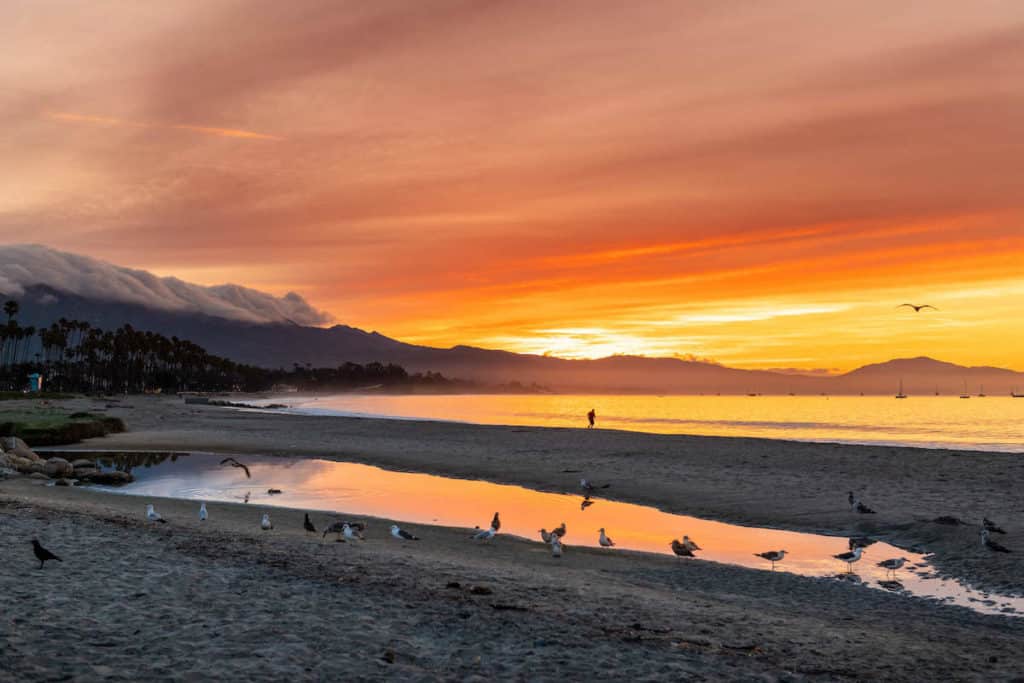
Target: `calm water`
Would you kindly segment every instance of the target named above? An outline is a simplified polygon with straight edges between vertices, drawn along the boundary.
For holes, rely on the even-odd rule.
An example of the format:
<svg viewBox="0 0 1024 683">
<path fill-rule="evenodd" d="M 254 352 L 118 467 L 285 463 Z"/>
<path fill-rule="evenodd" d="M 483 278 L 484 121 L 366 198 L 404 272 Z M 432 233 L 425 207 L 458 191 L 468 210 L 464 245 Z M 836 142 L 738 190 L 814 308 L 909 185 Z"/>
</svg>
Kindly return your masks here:
<svg viewBox="0 0 1024 683">
<path fill-rule="evenodd" d="M 651 507 L 597 499 L 593 505 L 582 511 L 580 496 L 546 493 L 516 486 L 392 471 L 359 464 L 311 459 L 286 459 L 261 456 L 238 457 L 251 468 L 251 480 L 238 469 L 219 465 L 220 456 L 208 454 L 177 455 L 129 454 L 136 482 L 119 488 L 97 487 L 124 494 L 212 501 L 241 502 L 248 496 L 252 504 L 336 512 L 435 525 L 468 528 L 488 526 L 495 510 L 501 513 L 503 535 L 515 535 L 540 542 L 538 530 L 566 523 L 565 552 L 570 554 L 573 546 L 598 547 L 598 529 L 604 527 L 618 548 L 671 555 L 668 542 L 687 533 L 702 547 L 695 561 L 710 560 L 770 571 L 769 563 L 753 555 L 760 551 L 785 549 L 789 553 L 776 569 L 807 576 L 833 576 L 846 571 L 846 565 L 831 556 L 848 550 L 845 538 L 735 525 L 666 513 Z M 937 579 L 924 556 L 879 542 L 867 548 L 861 561 L 854 566 L 857 578 L 877 590 L 886 573 L 875 564 L 884 559 L 904 557 L 911 561 L 898 574 L 900 592 L 966 606 L 978 611 L 1016 615 L 1024 613 L 1024 599 L 980 593 L 951 580 Z M 297 513 L 274 518 L 278 528 L 291 523 L 300 529 L 301 517 Z M 370 522 L 367 534 L 386 538 L 386 524 Z M 546 549 L 538 546 L 537 562 L 551 562 Z M 334 517 L 313 515 L 318 527 Z M 106 469 L 115 463 L 96 454 Z M 267 494 L 269 487 L 282 490 L 280 495 Z M 429 543 L 429 530 L 417 531 Z M 258 524 L 259 514 L 253 511 L 253 526 Z"/>
<path fill-rule="evenodd" d="M 460 421 L 470 423 L 570 427 L 585 427 L 587 410 L 597 409 L 597 427 L 648 432 L 757 437 L 796 440 L 1024 452 L 1024 399 L 991 396 L 966 398 L 926 396 L 897 400 L 892 397 L 722 396 L 508 395 L 404 396 L 353 395 L 349 394 L 315 398 L 289 397 L 282 401 L 297 413 Z"/>
</svg>

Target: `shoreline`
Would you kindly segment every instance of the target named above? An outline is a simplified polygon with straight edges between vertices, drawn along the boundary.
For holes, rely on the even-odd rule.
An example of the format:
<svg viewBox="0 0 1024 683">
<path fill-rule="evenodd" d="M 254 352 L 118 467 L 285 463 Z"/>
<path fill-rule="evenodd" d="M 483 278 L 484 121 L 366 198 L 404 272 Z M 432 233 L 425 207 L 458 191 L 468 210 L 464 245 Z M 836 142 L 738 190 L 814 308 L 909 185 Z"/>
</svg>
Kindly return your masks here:
<svg viewBox="0 0 1024 683">
<path fill-rule="evenodd" d="M 1007 557 L 990 553 L 980 546 L 977 525 L 983 515 L 995 519 L 1009 532 L 1007 546 L 1020 551 L 1011 541 L 1024 535 L 1024 505 L 1013 482 L 1024 481 L 1024 458 L 1012 453 L 839 444 L 750 438 L 672 435 L 613 430 L 483 425 L 449 422 L 302 415 L 187 405 L 172 397 L 133 397 L 106 412 L 124 419 L 130 431 L 68 447 L 63 450 L 162 450 L 314 457 L 373 465 L 389 469 L 517 485 L 548 492 L 577 493 L 579 477 L 613 484 L 601 497 L 654 507 L 669 512 L 736 524 L 843 536 L 870 535 L 907 549 L 936 553 L 933 563 L 940 572 L 980 588 L 1017 596 L 1024 594 L 1024 578 Z M 850 513 L 845 492 L 852 489 L 879 513 L 873 516 Z M 945 514 L 964 520 L 968 525 L 951 527 L 930 522 Z M 78 399 L 72 410 L 92 403 L 91 399 Z"/>
</svg>

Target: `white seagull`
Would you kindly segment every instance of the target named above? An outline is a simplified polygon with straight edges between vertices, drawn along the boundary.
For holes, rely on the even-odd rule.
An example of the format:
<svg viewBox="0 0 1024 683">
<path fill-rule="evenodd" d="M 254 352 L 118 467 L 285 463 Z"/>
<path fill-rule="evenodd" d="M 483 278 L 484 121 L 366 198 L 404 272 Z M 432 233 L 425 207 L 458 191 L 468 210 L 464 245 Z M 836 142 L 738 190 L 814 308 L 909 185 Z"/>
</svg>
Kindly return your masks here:
<svg viewBox="0 0 1024 683">
<path fill-rule="evenodd" d="M 682 541 L 682 545 L 688 550 L 692 553 L 693 551 L 702 549 L 688 536 L 684 534 Z"/>
<path fill-rule="evenodd" d="M 673 550 L 674 554 L 680 557 L 694 557 L 693 553 L 684 543 L 679 541 L 680 540 L 673 539 L 670 544 L 671 549 Z"/>
<path fill-rule="evenodd" d="M 552 557 L 556 558 L 560 558 L 562 555 L 562 545 L 557 535 L 552 535 L 551 537 L 550 546 L 551 544 Z"/>
<path fill-rule="evenodd" d="M 345 522 L 342 527 L 342 533 L 346 539 L 351 540 L 364 540 L 364 538 L 360 532 L 349 524 Z"/>
<path fill-rule="evenodd" d="M 490 541 L 496 535 L 497 531 L 494 527 L 487 528 L 489 529 L 479 531 L 472 536 L 472 539 L 475 540 Z"/>
<path fill-rule="evenodd" d="M 160 514 L 156 512 L 153 504 L 147 504 L 146 511 L 146 516 L 149 521 L 151 521 L 163 523 L 167 523 Z"/>
<path fill-rule="evenodd" d="M 270 520 L 269 513 L 264 513 L 262 517 L 260 525 L 262 530 L 266 531 L 267 530 L 272 530 L 273 526 Z"/>
<path fill-rule="evenodd" d="M 781 550 L 777 551 L 768 551 L 755 554 L 755 556 L 768 560 L 772 563 L 772 570 L 774 570 L 775 564 L 783 560 L 787 552 L 786 550 Z"/>
<path fill-rule="evenodd" d="M 391 535 L 396 538 L 403 540 L 409 540 L 416 541 L 421 540 L 413 534 L 401 529 L 396 525 L 393 524 L 391 527 Z"/>
<path fill-rule="evenodd" d="M 877 566 L 884 568 L 887 574 L 892 573 L 894 580 L 895 578 L 895 572 L 903 566 L 908 560 L 904 557 L 899 557 L 901 558 L 890 559 L 877 563 Z"/>
<path fill-rule="evenodd" d="M 206 521 L 208 518 L 208 513 L 207 508 L 205 503 L 201 503 L 199 511 L 199 521 Z"/>
<path fill-rule="evenodd" d="M 852 551 L 842 553 L 834 555 L 833 557 L 847 563 L 848 567 L 848 572 L 852 574 L 852 564 L 859 561 L 863 552 L 863 548 L 858 546 Z"/>
<path fill-rule="evenodd" d="M 544 543 L 551 543 L 553 537 L 557 539 L 557 535 L 551 532 L 548 532 L 545 528 L 541 528 L 539 532 Z"/>
<path fill-rule="evenodd" d="M 598 530 L 600 534 L 599 539 L 599 544 L 603 547 L 614 547 L 615 545 L 614 541 L 606 535 L 604 527 Z"/>
</svg>

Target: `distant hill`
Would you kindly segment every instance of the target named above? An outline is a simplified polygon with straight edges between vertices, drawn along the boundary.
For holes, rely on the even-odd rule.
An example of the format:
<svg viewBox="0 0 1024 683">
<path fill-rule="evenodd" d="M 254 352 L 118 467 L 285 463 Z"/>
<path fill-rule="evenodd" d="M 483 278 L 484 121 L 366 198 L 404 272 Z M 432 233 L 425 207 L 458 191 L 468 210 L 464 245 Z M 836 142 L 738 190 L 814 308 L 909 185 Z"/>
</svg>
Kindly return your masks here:
<svg viewBox="0 0 1024 683">
<path fill-rule="evenodd" d="M 905 391 L 912 395 L 933 394 L 936 388 L 945 395 L 962 392 L 965 381 L 971 393 L 977 393 L 982 385 L 988 395 L 1006 394 L 1018 387 L 1024 391 L 1024 373 L 989 367 L 964 367 L 927 358 L 899 359 L 862 367 L 844 375 L 820 377 L 735 369 L 704 362 L 677 359 L 617 356 L 594 360 L 572 360 L 463 346 L 445 349 L 408 344 L 379 334 L 341 325 L 325 328 L 303 326 L 292 323 L 255 323 L 195 313 L 153 309 L 137 304 L 87 298 L 42 285 L 28 287 L 18 299 L 22 305 L 21 324 L 43 326 L 61 317 L 85 320 L 96 326 L 112 329 L 127 322 L 136 328 L 192 340 L 214 354 L 265 367 L 290 367 L 294 363 L 333 367 L 347 361 L 365 363 L 374 361 L 399 363 L 410 371 L 436 371 L 448 376 L 497 384 L 515 381 L 541 384 L 559 391 L 604 392 L 763 394 L 894 394 L 902 378 Z"/>
</svg>

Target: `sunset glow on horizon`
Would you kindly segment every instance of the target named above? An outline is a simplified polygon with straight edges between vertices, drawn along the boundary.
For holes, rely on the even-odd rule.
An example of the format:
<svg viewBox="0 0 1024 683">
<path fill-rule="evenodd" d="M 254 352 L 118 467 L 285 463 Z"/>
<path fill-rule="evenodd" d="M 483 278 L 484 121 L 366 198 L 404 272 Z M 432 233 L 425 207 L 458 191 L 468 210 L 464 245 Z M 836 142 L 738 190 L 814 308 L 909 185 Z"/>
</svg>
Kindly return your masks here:
<svg viewBox="0 0 1024 683">
<path fill-rule="evenodd" d="M 342 323 L 430 346 L 471 345 L 578 359 L 623 354 L 707 359 L 735 367 L 834 373 L 896 357 L 926 355 L 961 364 L 1023 368 L 1021 303 L 1024 298 L 1024 4 L 936 2 L 900 8 L 880 2 L 825 5 L 807 0 L 762 5 L 693 2 L 425 3 L 123 2 L 64 4 L 13 2 L 0 7 L 0 31 L 8 55 L 0 64 L 0 155 L 0 244 L 32 242 L 202 284 L 237 283 L 281 295 L 294 290 Z M 933 304 L 938 311 L 896 308 L 904 302 Z"/>
</svg>

